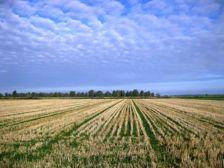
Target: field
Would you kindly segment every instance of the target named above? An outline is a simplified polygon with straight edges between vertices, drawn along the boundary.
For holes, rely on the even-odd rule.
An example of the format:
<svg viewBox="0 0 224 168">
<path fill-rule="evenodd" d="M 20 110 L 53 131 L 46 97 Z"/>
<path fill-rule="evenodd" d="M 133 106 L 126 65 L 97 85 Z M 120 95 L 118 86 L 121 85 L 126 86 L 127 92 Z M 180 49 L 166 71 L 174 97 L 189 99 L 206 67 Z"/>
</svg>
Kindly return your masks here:
<svg viewBox="0 0 224 168">
<path fill-rule="evenodd" d="M 45 99 L 41 100 L 0 100 L 0 167 L 188 167 L 224 167 L 224 101 L 183 99 L 89 99 Z"/>
</svg>

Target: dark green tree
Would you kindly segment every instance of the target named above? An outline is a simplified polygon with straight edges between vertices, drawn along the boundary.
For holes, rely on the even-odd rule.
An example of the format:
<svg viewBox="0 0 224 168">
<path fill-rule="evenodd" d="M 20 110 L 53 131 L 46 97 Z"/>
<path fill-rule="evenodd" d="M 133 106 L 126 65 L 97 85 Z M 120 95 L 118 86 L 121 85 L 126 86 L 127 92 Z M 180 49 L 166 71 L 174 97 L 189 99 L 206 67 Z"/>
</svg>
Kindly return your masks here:
<svg viewBox="0 0 224 168">
<path fill-rule="evenodd" d="M 112 97 L 118 97 L 117 92 L 118 91 L 113 90 L 112 93 Z"/>
<path fill-rule="evenodd" d="M 135 97 L 139 96 L 139 93 L 137 89 L 134 89 L 132 93 L 132 96 Z"/>
<path fill-rule="evenodd" d="M 141 97 L 144 97 L 144 93 L 145 94 L 143 90 L 141 90 L 139 94 Z"/>
<path fill-rule="evenodd" d="M 151 92 L 149 91 L 147 91 L 143 94 L 147 97 L 150 97 L 151 96 Z"/>
<path fill-rule="evenodd" d="M 93 98 L 95 95 L 95 91 L 93 90 L 89 90 L 88 94 L 90 98 Z"/>
<path fill-rule="evenodd" d="M 105 97 L 111 97 L 112 94 L 108 91 L 107 90 L 104 94 Z"/>
<path fill-rule="evenodd" d="M 153 97 L 155 96 L 154 92 L 151 92 L 150 96 Z"/>
<path fill-rule="evenodd" d="M 96 97 L 103 97 L 103 92 L 102 91 L 98 91 L 95 93 Z"/>
<path fill-rule="evenodd" d="M 76 96 L 76 92 L 74 91 L 70 91 L 69 94 L 70 97 L 75 97 Z"/>
<path fill-rule="evenodd" d="M 16 90 L 15 89 L 12 93 L 12 95 L 13 97 L 17 97 L 18 95 Z"/>
</svg>

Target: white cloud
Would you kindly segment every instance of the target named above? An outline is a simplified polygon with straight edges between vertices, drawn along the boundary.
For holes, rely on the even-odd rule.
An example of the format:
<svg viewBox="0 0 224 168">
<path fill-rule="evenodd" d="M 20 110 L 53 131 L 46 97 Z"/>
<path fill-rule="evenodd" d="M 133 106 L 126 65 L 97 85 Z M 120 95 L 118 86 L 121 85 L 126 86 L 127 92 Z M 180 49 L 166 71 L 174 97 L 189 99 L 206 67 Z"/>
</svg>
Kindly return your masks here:
<svg viewBox="0 0 224 168">
<path fill-rule="evenodd" d="M 75 0 L 73 1 L 69 1 L 69 2 L 65 4 L 65 8 L 69 10 L 72 10 L 74 12 L 86 12 L 88 13 L 92 11 L 92 8 L 85 4 L 80 2 L 80 1 Z"/>
<path fill-rule="evenodd" d="M 185 78 L 192 78 L 193 75 L 198 76 L 205 72 L 210 73 L 214 72 L 217 75 L 222 74 L 224 70 L 221 64 L 224 60 L 223 52 L 224 44 L 224 32 L 221 13 L 216 19 L 210 15 L 220 10 L 220 4 L 203 1 L 198 2 L 177 0 L 170 4 L 165 1 L 153 1 L 143 4 L 137 1 L 130 3 L 132 7 L 127 7 L 119 1 L 106 1 L 92 5 L 79 1 L 71 1 L 67 0 L 61 1 L 42 1 L 36 2 L 20 1 L 1 7 L 0 14 L 0 40 L 5 42 L 0 44 L 0 65 L 4 63 L 9 65 L 15 62 L 28 65 L 32 62 L 32 64 L 45 63 L 58 65 L 64 63 L 68 64 L 75 68 L 83 69 L 87 68 L 91 65 L 97 64 L 96 69 L 105 68 L 105 72 L 109 73 L 115 67 L 125 74 L 132 68 L 136 74 L 142 74 L 143 78 L 150 79 L 155 80 L 159 79 L 170 80 L 171 78 L 182 79 L 178 74 L 181 73 L 186 73 Z M 158 71 L 158 75 L 170 72 L 171 75 L 156 77 L 154 71 Z M 76 67 L 72 66 L 75 61 Z"/>
<path fill-rule="evenodd" d="M 124 10 L 125 9 L 123 5 L 117 1 L 111 0 L 109 1 L 105 1 L 102 5 L 102 7 L 107 14 L 110 15 L 115 15 L 119 16 Z"/>
<path fill-rule="evenodd" d="M 29 22 L 35 26 L 35 27 L 48 30 L 53 31 L 55 30 L 56 24 L 51 19 L 45 18 L 38 16 L 34 15 L 36 16 L 32 16 L 29 18 Z"/>
<path fill-rule="evenodd" d="M 34 6 L 30 5 L 28 1 L 27 1 L 17 0 L 19 1 L 14 1 L 13 4 L 12 10 L 21 15 L 24 16 L 29 17 L 27 16 L 32 16 L 37 10 Z"/>
<path fill-rule="evenodd" d="M 167 7 L 166 3 L 162 0 L 154 0 L 147 2 L 145 5 L 145 7 L 155 10 L 163 10 Z"/>
<path fill-rule="evenodd" d="M 219 3 L 215 1 L 205 0 L 200 0 L 196 3 L 199 3 L 193 7 L 192 10 L 194 12 L 197 14 L 206 15 L 218 12 L 220 8 L 220 4 Z"/>
</svg>

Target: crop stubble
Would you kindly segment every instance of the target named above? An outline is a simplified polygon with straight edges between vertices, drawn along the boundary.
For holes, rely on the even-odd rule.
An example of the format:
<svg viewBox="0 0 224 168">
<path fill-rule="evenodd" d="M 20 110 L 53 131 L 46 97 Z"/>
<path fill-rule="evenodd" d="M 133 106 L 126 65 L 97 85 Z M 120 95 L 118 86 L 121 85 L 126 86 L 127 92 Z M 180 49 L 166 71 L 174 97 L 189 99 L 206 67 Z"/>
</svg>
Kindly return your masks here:
<svg viewBox="0 0 224 168">
<path fill-rule="evenodd" d="M 86 99 L 82 100 L 76 99 L 48 99 L 44 100 L 4 100 L 0 101 L 0 167 L 71 167 L 169 167 L 224 167 L 224 105 L 223 101 L 196 100 L 170 99 L 103 99 L 91 100 Z"/>
</svg>

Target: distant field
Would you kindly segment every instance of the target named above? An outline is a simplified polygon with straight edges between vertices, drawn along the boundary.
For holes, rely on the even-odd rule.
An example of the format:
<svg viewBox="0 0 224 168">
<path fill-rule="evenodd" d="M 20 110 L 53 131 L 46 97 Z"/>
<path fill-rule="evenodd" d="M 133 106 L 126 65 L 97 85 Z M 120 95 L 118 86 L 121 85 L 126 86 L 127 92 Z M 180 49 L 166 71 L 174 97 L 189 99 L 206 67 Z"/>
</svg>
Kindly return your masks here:
<svg viewBox="0 0 224 168">
<path fill-rule="evenodd" d="M 224 95 L 210 95 L 204 96 L 197 95 L 193 96 L 176 96 L 176 98 L 190 99 L 194 99 L 209 100 L 224 100 Z"/>
<path fill-rule="evenodd" d="M 93 99 L 44 99 L 42 100 L 0 100 L 0 167 L 187 167 L 224 167 L 224 101 L 206 100 L 178 99 Z"/>
</svg>

